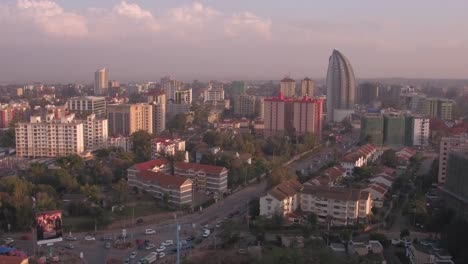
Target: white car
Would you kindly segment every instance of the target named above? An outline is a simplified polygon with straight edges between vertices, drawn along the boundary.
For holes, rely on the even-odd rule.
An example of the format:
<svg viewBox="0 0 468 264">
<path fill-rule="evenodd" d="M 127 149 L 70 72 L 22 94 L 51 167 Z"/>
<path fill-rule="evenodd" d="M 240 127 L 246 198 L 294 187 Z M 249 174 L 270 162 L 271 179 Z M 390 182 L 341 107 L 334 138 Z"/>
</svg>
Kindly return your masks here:
<svg viewBox="0 0 468 264">
<path fill-rule="evenodd" d="M 164 246 L 160 246 L 160 247 L 156 249 L 156 253 L 157 252 L 159 253 L 165 250 L 167 248 Z"/>
<path fill-rule="evenodd" d="M 8 245 L 14 243 L 14 239 L 10 238 L 6 238 L 3 240 L 6 245 Z"/>
<path fill-rule="evenodd" d="M 160 252 L 158 255 L 158 258 L 164 258 L 165 257 L 165 253 L 164 252 Z"/>
<path fill-rule="evenodd" d="M 157 232 L 153 229 L 146 229 L 145 232 L 146 236 L 147 235 L 155 234 Z"/>
<path fill-rule="evenodd" d="M 131 253 L 130 258 L 130 259 L 134 259 L 137 255 L 137 251 L 136 253 L 135 251 Z"/>
<path fill-rule="evenodd" d="M 174 240 L 167 240 L 163 242 L 160 244 L 163 246 L 170 246 L 174 244 L 173 241 Z"/>
<path fill-rule="evenodd" d="M 85 236 L 84 240 L 87 241 L 95 241 L 96 240 L 95 237 L 91 236 Z"/>
<path fill-rule="evenodd" d="M 151 244 L 148 244 L 145 248 L 146 250 L 150 250 L 156 247 L 154 246 L 156 245 L 149 243 Z"/>
<path fill-rule="evenodd" d="M 208 229 L 205 229 L 202 236 L 205 238 L 209 237 L 211 233 L 212 232 Z"/>
</svg>

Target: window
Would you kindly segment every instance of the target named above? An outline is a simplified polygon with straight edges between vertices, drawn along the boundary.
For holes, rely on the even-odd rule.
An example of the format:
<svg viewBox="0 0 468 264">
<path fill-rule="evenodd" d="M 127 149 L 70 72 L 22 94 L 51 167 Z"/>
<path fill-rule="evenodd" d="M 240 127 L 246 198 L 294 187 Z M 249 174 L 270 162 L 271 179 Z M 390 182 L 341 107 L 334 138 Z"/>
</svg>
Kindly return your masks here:
<svg viewBox="0 0 468 264">
<path fill-rule="evenodd" d="M 267 209 L 269 212 L 271 210 L 271 206 L 268 206 Z"/>
</svg>

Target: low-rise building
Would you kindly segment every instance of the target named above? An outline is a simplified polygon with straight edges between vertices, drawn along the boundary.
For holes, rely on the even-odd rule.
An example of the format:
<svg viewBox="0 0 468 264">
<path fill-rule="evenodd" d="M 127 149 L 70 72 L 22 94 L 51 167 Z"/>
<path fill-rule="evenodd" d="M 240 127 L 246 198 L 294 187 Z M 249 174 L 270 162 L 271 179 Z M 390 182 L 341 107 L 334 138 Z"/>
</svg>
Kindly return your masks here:
<svg viewBox="0 0 468 264">
<path fill-rule="evenodd" d="M 162 153 L 166 155 L 174 156 L 177 152 L 185 152 L 185 141 L 179 138 L 169 139 L 171 138 L 156 138 L 151 141 L 152 147 L 152 159 L 156 159 L 160 157 L 161 152 Z"/>
<path fill-rule="evenodd" d="M 369 181 L 372 183 L 379 183 L 384 185 L 388 188 L 391 188 L 395 179 L 396 178 L 380 173 L 382 174 L 378 174 L 370 178 Z"/>
<path fill-rule="evenodd" d="M 124 151 L 128 152 L 132 150 L 133 144 L 132 140 L 130 136 L 112 136 L 107 138 L 107 147 L 119 147 L 123 149 Z"/>
<path fill-rule="evenodd" d="M 314 186 L 305 186 L 301 193 L 301 200 L 300 204 L 303 212 L 314 212 L 318 217 L 319 223 L 326 224 L 327 222 L 332 225 L 339 226 L 353 225 L 359 222 L 365 222 L 366 217 L 371 213 L 372 205 L 372 198 L 370 193 L 366 191 L 357 189 L 332 187 Z"/>
<path fill-rule="evenodd" d="M 385 199 L 385 196 L 388 190 L 387 186 L 381 183 L 377 182 L 370 184 L 365 188 L 363 190 L 368 192 L 371 193 L 373 205 L 373 207 L 379 208 L 383 208 L 383 203 Z"/>
<path fill-rule="evenodd" d="M 205 191 L 215 192 L 219 193 L 223 193 L 227 191 L 228 181 L 228 171 L 225 167 L 208 165 L 203 164 L 180 162 L 175 162 L 174 167 L 175 174 L 176 174 L 192 179 L 195 189 Z"/>
<path fill-rule="evenodd" d="M 300 192 L 304 187 L 296 180 L 292 179 L 292 180 L 285 181 L 269 190 L 266 195 L 262 196 L 260 199 L 260 215 L 262 216 L 271 217 L 275 214 L 279 214 L 283 216 L 293 212 L 299 208 L 300 200 Z"/>
<path fill-rule="evenodd" d="M 362 167 L 366 165 L 370 162 L 374 161 L 378 158 L 377 154 L 377 150 L 374 145 L 370 144 L 365 144 L 367 145 L 362 146 L 356 150 L 346 154 L 341 160 L 340 164 L 346 171 L 347 175 L 351 175 L 353 172 L 355 167 Z"/>
<path fill-rule="evenodd" d="M 317 177 L 313 178 L 310 180 L 304 183 L 304 185 L 321 186 L 327 186 L 332 187 L 336 185 L 339 181 L 341 179 L 346 176 L 346 170 L 340 166 L 339 165 L 327 169 Z"/>
</svg>

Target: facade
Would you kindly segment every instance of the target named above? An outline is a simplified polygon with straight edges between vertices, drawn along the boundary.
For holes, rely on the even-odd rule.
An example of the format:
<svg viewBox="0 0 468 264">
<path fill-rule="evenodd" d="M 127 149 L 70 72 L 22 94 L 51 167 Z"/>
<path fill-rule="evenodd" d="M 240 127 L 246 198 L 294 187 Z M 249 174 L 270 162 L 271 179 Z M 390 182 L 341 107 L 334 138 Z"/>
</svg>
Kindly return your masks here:
<svg viewBox="0 0 468 264">
<path fill-rule="evenodd" d="M 383 145 L 384 137 L 384 120 L 382 114 L 378 113 L 368 113 L 363 115 L 361 119 L 360 141 L 362 143 L 360 144 L 369 143 L 379 147 Z"/>
<path fill-rule="evenodd" d="M 307 77 L 302 80 L 301 81 L 301 97 L 307 96 L 309 97 L 313 97 L 314 95 L 314 81 Z"/>
<path fill-rule="evenodd" d="M 215 192 L 219 193 L 223 193 L 227 191 L 228 181 L 228 170 L 224 167 L 192 163 L 179 162 L 175 162 L 174 168 L 175 174 L 183 176 L 192 179 L 195 189 L 205 191 Z"/>
<path fill-rule="evenodd" d="M 296 83 L 294 79 L 287 77 L 280 81 L 280 92 L 286 97 L 292 98 L 296 97 Z"/>
<path fill-rule="evenodd" d="M 450 137 L 442 137 L 440 144 L 439 162 L 438 183 L 442 184 L 446 182 L 447 174 L 447 165 L 449 157 L 450 152 L 455 151 L 459 151 L 463 152 L 468 150 L 468 134 L 461 134 L 461 135 Z"/>
<path fill-rule="evenodd" d="M 333 226 L 342 226 L 353 225 L 359 222 L 364 222 L 367 216 L 371 214 L 372 204 L 372 198 L 370 193 L 359 189 L 333 187 L 315 186 L 305 186 L 302 191 L 300 204 L 302 212 L 312 212 L 316 214 L 318 218 L 318 222 L 324 224 L 328 222 Z"/>
<path fill-rule="evenodd" d="M 161 153 L 163 153 L 167 155 L 173 156 L 178 152 L 185 152 L 185 141 L 180 139 L 180 138 L 173 139 L 163 138 L 157 138 L 152 140 L 151 145 L 152 143 L 152 159 L 156 159 L 159 158 Z"/>
<path fill-rule="evenodd" d="M 10 125 L 12 121 L 17 120 L 28 120 L 31 114 L 31 110 L 29 104 L 27 103 L 16 103 L 14 104 L 10 104 L 0 105 L 0 128 L 8 128 Z"/>
<path fill-rule="evenodd" d="M 465 150 L 453 151 L 449 154 L 447 169 L 447 176 L 445 184 L 445 189 L 451 192 L 454 196 L 458 197 L 468 203 L 468 179 L 467 175 L 468 169 L 468 149 Z"/>
<path fill-rule="evenodd" d="M 95 114 L 88 115 L 83 121 L 84 129 L 84 146 L 85 150 L 94 150 L 105 147 L 107 146 L 108 134 L 108 120 L 103 118 L 97 118 Z"/>
<path fill-rule="evenodd" d="M 29 123 L 23 122 L 17 123 L 15 128 L 16 140 L 16 156 L 26 158 L 53 157 L 58 157 L 73 154 L 82 154 L 85 149 L 84 140 L 84 126 L 82 122 L 75 120 L 73 114 L 61 119 L 55 119 L 53 114 L 48 114 L 45 120 L 38 116 L 32 116 Z"/>
<path fill-rule="evenodd" d="M 407 116 L 407 122 L 406 126 L 408 130 L 406 134 L 408 146 L 419 146 L 424 147 L 429 145 L 430 126 L 429 125 L 430 119 L 422 116 Z"/>
<path fill-rule="evenodd" d="M 357 87 L 357 92 L 356 97 L 360 104 L 366 105 L 370 105 L 378 99 L 379 95 L 379 86 L 376 84 L 366 82 L 361 84 Z"/>
<path fill-rule="evenodd" d="M 190 112 L 191 110 L 191 104 L 183 103 L 173 103 L 170 101 L 168 101 L 168 102 L 165 107 L 166 107 L 166 120 L 169 120 L 175 116 L 179 114 L 185 114 Z"/>
<path fill-rule="evenodd" d="M 180 89 L 182 87 L 183 83 L 179 81 L 172 79 L 168 76 L 161 78 L 160 82 L 161 88 L 165 93 L 166 94 L 166 98 L 168 101 L 170 100 L 174 101 L 175 99 L 175 95 L 176 91 Z"/>
<path fill-rule="evenodd" d="M 339 122 L 342 117 L 352 113 L 355 105 L 356 87 L 354 73 L 351 65 L 347 58 L 342 53 L 335 49 L 329 59 L 329 62 L 327 74 L 327 122 Z"/>
<path fill-rule="evenodd" d="M 332 187 L 336 186 L 341 179 L 345 177 L 346 177 L 346 170 L 340 166 L 339 165 L 327 169 L 317 177 L 315 177 L 304 183 L 304 185 L 321 186 L 325 186 Z"/>
<path fill-rule="evenodd" d="M 95 72 L 94 85 L 94 94 L 97 95 L 107 95 L 108 93 L 108 72 L 106 68 L 104 68 Z"/>
<path fill-rule="evenodd" d="M 192 90 L 190 87 L 189 89 L 179 90 L 175 91 L 175 98 L 174 102 L 179 104 L 183 103 L 187 104 L 191 104 L 192 102 Z"/>
<path fill-rule="evenodd" d="M 122 136 L 111 136 L 113 137 L 108 137 L 107 146 L 108 147 L 119 147 L 123 149 L 123 150 L 127 152 L 131 151 L 133 146 L 132 142 L 131 137 L 127 136 L 128 137 Z"/>
<path fill-rule="evenodd" d="M 249 116 L 262 117 L 263 115 L 263 111 L 264 105 L 263 98 L 255 96 L 244 94 L 239 94 L 234 97 L 234 113 L 239 116 Z"/>
<path fill-rule="evenodd" d="M 372 199 L 373 207 L 380 208 L 382 208 L 388 188 L 386 185 L 379 183 L 373 183 L 368 186 L 369 187 L 362 189 L 365 191 L 369 192 L 371 195 Z"/>
<path fill-rule="evenodd" d="M 345 169 L 347 175 L 351 175 L 353 172 L 355 167 L 362 167 L 369 163 L 370 162 L 375 161 L 376 157 L 377 150 L 374 145 L 370 144 L 366 144 L 355 151 L 348 153 L 341 159 L 340 164 L 343 169 Z"/>
<path fill-rule="evenodd" d="M 204 91 L 204 102 L 213 102 L 224 101 L 224 89 L 222 88 L 215 88 L 211 86 L 209 88 Z"/>
<path fill-rule="evenodd" d="M 388 113 L 384 115 L 384 144 L 391 146 L 397 146 L 396 147 L 405 145 L 405 127 L 406 123 L 404 114 L 399 113 Z"/>
<path fill-rule="evenodd" d="M 152 170 L 152 163 L 158 162 L 158 160 L 152 160 L 147 162 L 134 165 L 127 170 L 128 185 L 145 191 L 153 196 L 170 204 L 177 206 L 187 205 L 191 207 L 193 198 L 192 185 L 192 181 L 184 177 L 177 175 L 171 175 L 161 171 L 156 171 Z M 157 164 L 153 165 L 157 167 Z"/>
<path fill-rule="evenodd" d="M 292 102 L 293 106 L 293 128 L 297 137 L 303 135 L 310 133 L 317 135 L 319 139 L 321 138 L 323 109 L 323 100 L 319 99 L 308 98 L 306 94 L 302 100 L 295 100 Z"/>
<path fill-rule="evenodd" d="M 153 106 L 149 104 L 141 103 L 136 104 L 114 104 L 108 105 L 107 111 L 108 115 L 109 134 L 113 136 L 116 135 L 120 135 L 127 136 L 139 130 L 144 130 L 151 134 L 153 133 Z"/>
<path fill-rule="evenodd" d="M 292 130 L 292 110 L 291 99 L 285 98 L 282 92 L 280 92 L 280 96 L 277 98 L 268 98 L 264 100 L 264 136 L 267 138 L 274 135 L 284 135 Z"/>
<path fill-rule="evenodd" d="M 295 211 L 299 208 L 300 200 L 300 193 L 303 187 L 297 180 L 288 180 L 274 187 L 268 191 L 266 195 L 260 197 L 260 216 L 272 217 L 274 214 L 278 214 L 282 216 L 285 216 Z"/>
<path fill-rule="evenodd" d="M 432 118 L 438 118 L 442 120 L 453 120 L 453 107 L 455 103 L 455 101 L 449 99 L 443 98 L 427 98 L 426 97 L 424 107 L 425 105 L 425 115 Z"/>
<path fill-rule="evenodd" d="M 67 101 L 67 108 L 69 112 L 85 115 L 90 114 L 95 114 L 97 118 L 107 118 L 106 111 L 106 104 L 105 97 L 93 96 L 84 96 L 82 97 L 76 97 L 72 98 Z"/>
<path fill-rule="evenodd" d="M 150 104 L 152 107 L 152 122 L 153 126 L 152 130 L 154 134 L 159 134 L 163 132 L 166 128 L 166 94 L 164 93 L 161 93 L 157 94 L 153 94 L 152 96 L 148 96 L 148 99 L 152 99 L 152 100 Z"/>
</svg>

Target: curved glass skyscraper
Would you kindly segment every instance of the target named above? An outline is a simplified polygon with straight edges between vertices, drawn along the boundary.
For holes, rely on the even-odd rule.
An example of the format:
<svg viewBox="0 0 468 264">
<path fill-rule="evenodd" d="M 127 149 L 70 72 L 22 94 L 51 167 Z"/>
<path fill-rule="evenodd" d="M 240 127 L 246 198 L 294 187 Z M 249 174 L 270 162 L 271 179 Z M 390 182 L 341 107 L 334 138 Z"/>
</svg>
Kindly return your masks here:
<svg viewBox="0 0 468 264">
<path fill-rule="evenodd" d="M 343 54 L 335 49 L 329 59 L 329 62 L 327 74 L 327 115 L 327 121 L 330 122 L 334 121 L 336 122 L 340 121 L 348 115 L 352 113 L 355 105 L 356 89 L 355 78 L 353 70 L 351 65 L 347 58 Z"/>
</svg>

